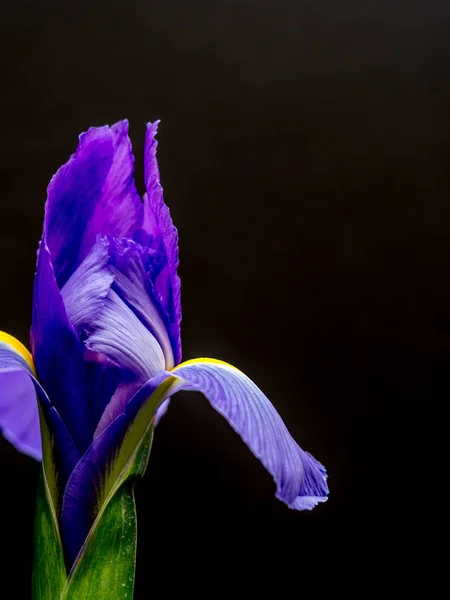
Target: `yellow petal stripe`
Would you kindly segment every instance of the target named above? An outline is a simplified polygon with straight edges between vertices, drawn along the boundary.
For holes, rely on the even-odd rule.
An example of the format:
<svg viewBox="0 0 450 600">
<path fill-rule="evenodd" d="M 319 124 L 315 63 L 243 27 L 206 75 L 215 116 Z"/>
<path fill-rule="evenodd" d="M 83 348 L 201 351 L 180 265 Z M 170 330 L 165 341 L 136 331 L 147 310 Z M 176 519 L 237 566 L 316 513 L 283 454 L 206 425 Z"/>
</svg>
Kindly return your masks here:
<svg viewBox="0 0 450 600">
<path fill-rule="evenodd" d="M 180 364 L 174 368 L 169 372 L 175 373 L 178 369 L 188 365 L 199 363 L 216 364 L 224 366 L 235 370 L 240 372 L 240 370 L 230 364 L 223 361 L 217 359 L 207 358 L 198 358 L 194 359 L 191 359 Z"/>
<path fill-rule="evenodd" d="M 34 376 L 36 376 L 36 372 L 33 359 L 31 354 L 25 346 L 18 340 L 12 336 L 4 332 L 0 331 L 0 343 L 4 343 L 8 345 L 24 359 L 30 368 Z"/>
</svg>

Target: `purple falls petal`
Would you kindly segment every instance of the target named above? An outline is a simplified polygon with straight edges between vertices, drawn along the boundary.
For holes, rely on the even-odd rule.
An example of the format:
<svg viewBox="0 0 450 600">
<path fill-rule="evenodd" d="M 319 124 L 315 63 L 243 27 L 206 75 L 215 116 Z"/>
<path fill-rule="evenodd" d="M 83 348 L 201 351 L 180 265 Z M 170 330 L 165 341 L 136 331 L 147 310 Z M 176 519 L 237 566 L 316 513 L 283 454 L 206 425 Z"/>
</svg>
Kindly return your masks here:
<svg viewBox="0 0 450 600">
<path fill-rule="evenodd" d="M 5 438 L 21 452 L 28 455 L 37 460 L 41 460 L 42 454 L 39 418 L 36 392 L 31 380 L 29 372 L 24 369 L 19 370 L 13 366 L 10 370 L 0 366 L 0 427 Z M 2 349 L 0 344 L 0 365 L 5 363 Z"/>
<path fill-rule="evenodd" d="M 87 255 L 95 241 L 98 234 L 110 234 L 116 237 L 132 237 L 135 232 L 141 228 L 143 216 L 143 207 L 133 179 L 134 160 L 128 135 L 128 121 L 122 121 L 111 127 L 92 128 L 81 136 L 77 150 L 67 163 L 59 169 L 49 184 L 44 227 L 44 232 L 51 254 L 57 281 L 60 288 L 65 284 L 71 275 Z"/>
<path fill-rule="evenodd" d="M 325 468 L 309 454 L 303 451 L 291 436 L 278 413 L 262 391 L 244 374 L 230 365 L 209 359 L 200 359 L 180 365 L 170 373 L 181 379 L 184 388 L 202 392 L 213 406 L 228 422 L 239 435 L 272 476 L 276 484 L 276 497 L 291 508 L 300 510 L 313 508 L 317 503 L 327 500 L 328 491 Z"/>
<path fill-rule="evenodd" d="M 39 248 L 37 270 L 35 279 L 31 337 L 33 355 L 38 375 L 52 403 L 61 416 L 78 449 L 82 451 L 87 448 L 91 440 L 94 427 L 91 418 L 89 407 L 89 389 L 84 358 L 84 348 L 68 319 L 62 296 L 57 286 L 47 245 L 43 239 Z"/>
<path fill-rule="evenodd" d="M 64 286 L 61 291 L 68 318 L 79 335 L 83 328 L 89 325 L 100 312 L 104 301 L 112 284 L 114 277 L 109 264 L 109 243 L 107 239 L 99 237 L 86 257 L 74 272 Z"/>
<path fill-rule="evenodd" d="M 155 287 L 162 299 L 164 308 L 170 316 L 169 334 L 174 351 L 176 365 L 181 361 L 181 346 L 180 329 L 181 317 L 180 280 L 177 274 L 177 270 L 179 262 L 178 253 L 178 233 L 172 221 L 169 210 L 164 201 L 156 155 L 157 147 L 156 135 L 158 122 L 147 125 L 145 153 L 145 177 L 147 194 L 144 199 L 144 221 L 143 228 L 151 239 L 151 247 L 165 256 L 164 265 L 155 281 Z"/>
<path fill-rule="evenodd" d="M 61 493 L 70 474 L 80 457 L 70 436 L 56 409 L 52 406 L 46 393 L 35 378 L 33 370 L 27 360 L 9 344 L 0 340 L 0 425 L 6 438 L 20 451 L 38 460 L 42 459 L 42 445 L 38 404 L 40 405 L 43 417 L 47 422 L 52 438 L 52 454 L 58 473 L 58 482 Z"/>
<path fill-rule="evenodd" d="M 41 459 L 42 453 L 39 417 L 36 393 L 31 379 L 34 375 L 34 366 L 31 356 L 28 351 L 18 340 L 7 334 L 0 332 L 0 427 L 5 438 L 21 452 L 30 456 L 37 460 Z"/>
</svg>

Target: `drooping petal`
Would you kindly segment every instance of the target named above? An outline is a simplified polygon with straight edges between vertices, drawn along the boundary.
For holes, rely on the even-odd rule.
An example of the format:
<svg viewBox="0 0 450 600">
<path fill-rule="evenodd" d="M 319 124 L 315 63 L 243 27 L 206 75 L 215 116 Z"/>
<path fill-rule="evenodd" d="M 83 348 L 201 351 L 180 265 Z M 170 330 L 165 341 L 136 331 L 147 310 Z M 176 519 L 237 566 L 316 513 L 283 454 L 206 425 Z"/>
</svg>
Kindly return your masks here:
<svg viewBox="0 0 450 600">
<path fill-rule="evenodd" d="M 276 497 L 290 507 L 298 510 L 311 509 L 318 503 L 327 500 L 328 491 L 325 468 L 309 454 L 303 451 L 291 436 L 278 413 L 262 391 L 244 374 L 234 367 L 225 363 L 208 359 L 198 359 L 180 365 L 171 373 L 182 379 L 186 388 L 201 391 L 211 404 L 229 423 L 273 477 L 277 487 Z"/>
<path fill-rule="evenodd" d="M 144 409 L 152 415 L 165 399 L 181 389 L 199 391 L 204 394 L 211 404 L 228 422 L 272 476 L 276 484 L 276 497 L 293 509 L 301 510 L 313 508 L 317 503 L 326 501 L 328 494 L 325 468 L 308 453 L 302 450 L 291 436 L 278 413 L 262 391 L 243 373 L 229 364 L 211 359 L 198 359 L 184 363 L 167 373 L 161 374 L 159 385 L 155 390 L 154 380 L 149 382 L 131 399 L 127 408 L 130 418 L 137 420 Z M 165 385 L 163 395 L 158 391 Z"/>
<path fill-rule="evenodd" d="M 42 452 L 38 408 L 36 394 L 31 378 L 34 372 L 34 366 L 30 353 L 14 338 L 0 331 L 0 427 L 5 438 L 21 452 L 28 455 L 37 460 L 41 460 Z"/>
<path fill-rule="evenodd" d="M 165 368 L 165 358 L 160 346 L 156 339 L 126 304 L 122 300 L 114 290 L 110 290 L 99 316 L 91 325 L 91 332 L 86 341 L 87 348 L 105 355 L 121 368 L 127 370 L 143 382 Z"/>
<path fill-rule="evenodd" d="M 148 124 L 147 128 L 145 152 L 145 177 L 147 194 L 144 198 L 144 219 L 143 228 L 151 240 L 150 244 L 152 248 L 165 256 L 165 263 L 155 282 L 155 287 L 162 299 L 164 308 L 170 316 L 169 335 L 174 349 L 175 361 L 178 365 L 181 359 L 181 344 L 180 331 L 181 315 L 180 280 L 177 274 L 177 270 L 179 262 L 178 253 L 178 233 L 172 221 L 168 207 L 164 204 L 163 191 L 160 183 L 159 170 L 156 156 L 157 146 L 156 135 L 158 122 Z"/>
<path fill-rule="evenodd" d="M 61 291 L 68 318 L 75 330 L 80 334 L 83 328 L 89 325 L 100 312 L 105 299 L 113 282 L 114 276 L 109 265 L 109 243 L 107 239 L 99 237 L 85 259 L 77 268 L 63 287 Z"/>
<path fill-rule="evenodd" d="M 58 413 L 52 405 L 46 393 L 36 379 L 36 373 L 31 355 L 19 341 L 0 331 L 0 425 L 6 438 L 20 451 L 38 460 L 42 459 L 42 446 L 45 445 L 44 462 L 49 483 L 56 508 L 70 474 L 80 457 L 72 439 Z M 38 405 L 39 405 L 42 418 L 47 425 L 42 436 Z"/>
<path fill-rule="evenodd" d="M 44 227 L 44 232 L 50 251 L 57 281 L 60 288 L 64 285 L 91 248 L 98 234 L 111 234 L 116 237 L 132 237 L 135 232 L 141 228 L 143 216 L 143 206 L 136 189 L 133 177 L 134 160 L 128 135 L 128 121 L 122 121 L 111 127 L 92 128 L 81 136 L 77 150 L 65 165 L 60 168 L 49 184 Z"/>
<path fill-rule="evenodd" d="M 0 370 L 0 427 L 4 437 L 22 453 L 26 454 L 37 460 L 41 460 L 42 454 L 38 409 L 35 389 L 28 374 L 24 371 L 6 371 Z"/>
<path fill-rule="evenodd" d="M 62 418 L 78 449 L 82 451 L 88 446 L 92 438 L 93 426 L 88 404 L 89 389 L 84 360 L 84 348 L 68 319 L 61 293 L 57 286 L 51 262 L 49 250 L 44 239 L 40 245 L 34 291 L 31 337 L 33 355 L 38 375 L 54 406 Z"/>
<path fill-rule="evenodd" d="M 169 316 L 161 306 L 161 301 L 148 273 L 152 259 L 152 250 L 141 246 L 133 241 L 124 239 L 118 240 L 111 239 L 110 248 L 112 264 L 112 270 L 114 274 L 114 289 L 125 303 L 129 305 L 141 321 L 154 336 L 160 345 L 165 357 L 166 368 L 171 369 L 174 365 L 173 351 L 168 333 L 170 325 Z"/>
</svg>

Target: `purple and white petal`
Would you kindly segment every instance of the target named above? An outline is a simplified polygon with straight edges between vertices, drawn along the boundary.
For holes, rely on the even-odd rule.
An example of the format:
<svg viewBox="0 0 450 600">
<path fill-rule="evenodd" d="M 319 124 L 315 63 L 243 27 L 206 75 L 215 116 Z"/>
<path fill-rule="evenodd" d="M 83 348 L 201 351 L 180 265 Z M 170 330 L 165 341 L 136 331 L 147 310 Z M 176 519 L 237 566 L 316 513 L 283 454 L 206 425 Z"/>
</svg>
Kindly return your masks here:
<svg viewBox="0 0 450 600">
<path fill-rule="evenodd" d="M 14 359 L 10 361 L 10 368 L 6 366 L 8 362 L 6 355 L 7 351 L 0 343 L 0 428 L 5 438 L 14 445 L 17 450 L 37 460 L 41 460 L 42 454 L 40 428 L 37 399 L 30 372 L 16 363 Z"/>
<path fill-rule="evenodd" d="M 104 355 L 114 362 L 117 366 L 130 372 L 137 380 L 145 381 L 166 368 L 164 355 L 158 342 L 151 332 L 147 329 L 133 312 L 123 301 L 112 288 L 104 302 L 102 310 L 99 316 L 91 325 L 91 332 L 85 343 L 87 348 Z"/>
<path fill-rule="evenodd" d="M 291 508 L 299 510 L 312 509 L 316 504 L 327 500 L 328 491 L 325 468 L 308 453 L 302 450 L 291 436 L 278 413 L 265 395 L 245 374 L 228 364 L 208 359 L 200 359 L 184 363 L 172 371 L 170 375 L 179 378 L 182 389 L 199 391 L 204 394 L 211 404 L 228 422 L 239 435 L 272 476 L 276 484 L 276 497 Z M 173 392 L 181 388 L 175 384 Z"/>
<path fill-rule="evenodd" d="M 141 246 L 134 241 L 123 239 L 119 240 L 111 239 L 110 244 L 110 250 L 114 283 L 113 288 L 155 337 L 162 349 L 165 359 L 166 368 L 171 369 L 174 365 L 174 358 L 168 331 L 170 320 L 168 315 L 161 305 L 161 299 L 155 289 L 148 272 L 152 258 L 152 250 Z"/>
<path fill-rule="evenodd" d="M 77 268 L 63 287 L 61 293 L 69 320 L 78 334 L 93 321 L 100 312 L 104 301 L 111 287 L 114 277 L 110 267 L 109 242 L 106 238 L 99 237 L 85 259 Z"/>
<path fill-rule="evenodd" d="M 49 184 L 44 225 L 44 236 L 47 240 L 53 263 L 56 279 L 61 289 L 75 270 L 87 255 L 99 234 L 103 235 L 110 234 L 116 237 L 132 237 L 135 232 L 141 229 L 143 217 L 143 206 L 133 179 L 134 160 L 128 133 L 128 121 L 122 121 L 111 127 L 92 128 L 80 136 L 79 144 L 75 153 L 64 166 L 59 169 Z"/>
</svg>

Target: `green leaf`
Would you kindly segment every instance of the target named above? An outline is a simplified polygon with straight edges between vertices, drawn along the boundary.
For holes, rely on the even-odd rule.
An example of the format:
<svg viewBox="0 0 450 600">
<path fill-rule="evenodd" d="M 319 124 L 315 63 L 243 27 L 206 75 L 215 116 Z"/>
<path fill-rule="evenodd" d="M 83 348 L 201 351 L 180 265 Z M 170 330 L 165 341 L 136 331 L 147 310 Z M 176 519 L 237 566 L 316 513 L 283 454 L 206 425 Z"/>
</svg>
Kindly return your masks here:
<svg viewBox="0 0 450 600">
<path fill-rule="evenodd" d="M 67 577 L 62 548 L 58 527 L 51 497 L 44 470 L 42 467 L 37 498 L 37 506 L 35 522 L 35 547 L 32 586 L 32 600 L 54 600 L 59 598 L 66 582 Z"/>
<path fill-rule="evenodd" d="M 108 504 L 89 537 L 82 554 L 61 596 L 61 600 L 112 600 L 127 599 L 132 600 L 133 596 L 136 550 L 136 513 L 132 483 L 128 482 L 122 485 Z"/>
</svg>

